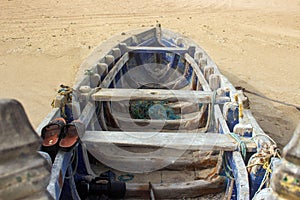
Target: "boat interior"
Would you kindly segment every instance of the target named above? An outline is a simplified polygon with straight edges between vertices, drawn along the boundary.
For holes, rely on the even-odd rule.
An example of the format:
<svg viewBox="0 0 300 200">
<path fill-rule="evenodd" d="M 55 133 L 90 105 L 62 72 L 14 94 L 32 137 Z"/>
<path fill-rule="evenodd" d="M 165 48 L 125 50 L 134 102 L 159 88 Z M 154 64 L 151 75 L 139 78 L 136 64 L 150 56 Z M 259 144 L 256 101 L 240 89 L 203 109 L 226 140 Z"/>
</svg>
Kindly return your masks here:
<svg viewBox="0 0 300 200">
<path fill-rule="evenodd" d="M 66 95 L 58 95 L 54 101 L 54 108 L 38 128 L 38 132 L 52 119 L 59 116 L 65 115 L 70 119 L 78 119 L 86 125 L 86 130 L 84 135 L 81 139 L 83 162 L 90 174 L 98 175 L 109 170 L 113 172 L 118 180 L 126 182 L 126 197 L 134 199 L 147 198 L 155 191 L 155 196 L 161 199 L 196 198 L 213 194 L 223 196 L 227 183 L 221 169 L 224 164 L 224 152 L 230 152 L 229 156 L 232 161 L 228 165 L 235 166 L 235 177 L 243 177 L 239 183 L 233 186 L 238 191 L 247 193 L 247 189 L 239 185 L 246 181 L 247 174 L 243 159 L 237 150 L 239 143 L 227 134 L 218 134 L 230 132 L 223 113 L 224 103 L 234 101 L 234 93 L 238 94 L 239 98 L 243 100 L 243 95 L 237 91 L 219 71 L 216 66 L 205 52 L 191 41 L 169 31 L 157 27 L 152 29 L 133 34 L 129 33 L 121 36 L 117 43 L 107 43 L 95 50 L 93 54 L 82 64 L 80 71 L 85 71 L 79 77 L 72 91 L 72 101 L 65 101 Z M 251 122 L 253 126 L 259 127 L 249 111 L 244 110 L 245 121 Z M 256 144 L 252 141 L 247 142 L 247 152 L 256 152 Z"/>
</svg>

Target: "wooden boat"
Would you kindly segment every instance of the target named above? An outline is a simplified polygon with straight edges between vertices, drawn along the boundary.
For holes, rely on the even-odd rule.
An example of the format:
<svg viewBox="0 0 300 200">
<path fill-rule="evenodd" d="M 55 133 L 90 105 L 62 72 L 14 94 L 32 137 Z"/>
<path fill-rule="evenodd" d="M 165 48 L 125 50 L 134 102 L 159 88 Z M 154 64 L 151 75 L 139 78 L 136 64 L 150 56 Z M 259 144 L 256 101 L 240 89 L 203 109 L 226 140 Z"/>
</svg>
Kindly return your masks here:
<svg viewBox="0 0 300 200">
<path fill-rule="evenodd" d="M 230 83 L 220 72 L 216 65 L 202 48 L 189 39 L 158 26 L 154 28 L 131 31 L 114 37 L 97 47 L 81 66 L 77 80 L 73 88 L 62 86 L 52 104 L 53 109 L 36 130 L 40 134 L 45 126 L 55 118 L 62 117 L 68 122 L 76 119 L 84 124 L 86 131 L 78 130 L 80 139 L 72 150 L 60 150 L 54 155 L 50 179 L 47 190 L 53 199 L 98 199 L 104 197 L 126 199 L 199 199 L 204 198 L 245 199 L 256 198 L 262 189 L 269 186 L 270 171 L 277 167 L 272 163 L 280 162 L 276 143 L 263 132 L 249 110 L 243 105 L 247 105 L 247 98 Z"/>
</svg>

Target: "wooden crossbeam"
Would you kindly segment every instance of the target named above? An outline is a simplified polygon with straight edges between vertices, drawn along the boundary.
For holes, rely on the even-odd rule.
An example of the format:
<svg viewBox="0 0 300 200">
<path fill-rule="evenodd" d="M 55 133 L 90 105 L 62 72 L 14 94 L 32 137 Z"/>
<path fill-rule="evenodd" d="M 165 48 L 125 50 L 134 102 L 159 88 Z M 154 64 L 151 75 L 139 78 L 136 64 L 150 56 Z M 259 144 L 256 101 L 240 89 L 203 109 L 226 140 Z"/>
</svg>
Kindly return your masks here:
<svg viewBox="0 0 300 200">
<path fill-rule="evenodd" d="M 93 100 L 98 101 L 111 101 L 134 100 L 159 100 L 174 101 L 178 100 L 187 101 L 195 103 L 212 103 L 213 92 L 203 91 L 176 90 L 152 89 L 130 89 L 108 88 L 103 88 L 91 96 Z M 217 95 L 215 103 L 220 104 L 224 103 L 230 100 L 228 97 L 218 97 Z"/>
<path fill-rule="evenodd" d="M 138 46 L 128 46 L 127 48 L 127 52 L 134 51 L 134 53 L 163 53 L 168 52 L 180 54 L 183 54 L 188 52 L 188 50 L 184 48 L 172 47 L 148 47 L 142 46 L 144 47 Z"/>
<path fill-rule="evenodd" d="M 137 132 L 97 131 L 86 131 L 85 135 L 81 140 L 88 145 L 90 144 L 103 145 L 112 143 L 117 145 L 124 146 L 151 147 L 162 147 L 174 149 L 189 150 L 205 150 L 209 151 L 213 150 L 234 151 L 238 150 L 238 146 L 237 142 L 228 135 L 215 133 L 191 133 L 151 132 Z M 256 145 L 249 141 L 249 144 L 247 141 L 247 148 L 251 149 Z"/>
</svg>

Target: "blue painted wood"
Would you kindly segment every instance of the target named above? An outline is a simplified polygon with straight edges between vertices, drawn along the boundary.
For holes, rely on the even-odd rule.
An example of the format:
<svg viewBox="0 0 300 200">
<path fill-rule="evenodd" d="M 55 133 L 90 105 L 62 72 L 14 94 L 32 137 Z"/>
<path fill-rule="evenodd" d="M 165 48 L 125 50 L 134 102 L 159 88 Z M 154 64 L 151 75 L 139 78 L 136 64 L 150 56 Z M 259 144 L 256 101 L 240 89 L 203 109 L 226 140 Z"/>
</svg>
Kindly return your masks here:
<svg viewBox="0 0 300 200">
<path fill-rule="evenodd" d="M 54 162 L 52 167 L 50 180 L 48 185 L 47 188 L 47 189 L 52 197 L 55 199 L 59 199 L 62 189 L 64 181 L 68 167 L 69 167 L 71 158 L 73 154 L 72 152 L 65 152 L 60 150 L 57 155 Z"/>
<path fill-rule="evenodd" d="M 78 144 L 78 161 L 77 172 L 76 170 L 77 174 L 84 175 L 89 175 L 87 167 L 85 164 L 83 152 L 83 149 L 82 144 Z"/>
<path fill-rule="evenodd" d="M 77 192 L 76 186 L 73 175 L 72 177 L 71 177 L 67 180 L 69 184 L 71 194 L 72 198 L 72 200 L 80 200 L 79 194 Z M 72 174 L 73 172 L 71 168 L 69 168 L 68 173 L 68 174 Z"/>
<path fill-rule="evenodd" d="M 232 199 L 239 199 L 248 200 L 250 195 L 250 191 L 249 184 L 248 175 L 245 164 L 240 152 L 236 151 L 232 152 L 225 152 L 225 156 L 229 163 L 230 167 L 233 171 L 232 171 L 235 181 L 235 186 L 236 194 L 233 194 Z M 225 120 L 224 119 L 220 109 L 219 105 L 215 105 L 214 108 L 216 118 L 215 120 L 219 127 L 220 128 L 218 129 L 223 131 L 219 133 L 229 134 L 231 132 L 230 131 Z"/>
<path fill-rule="evenodd" d="M 170 65 L 174 69 L 181 70 L 182 72 L 186 71 L 185 75 L 189 80 L 194 72 L 196 73 L 195 80 L 200 82 L 202 86 L 205 91 L 210 91 L 210 89 L 206 87 L 207 83 L 203 78 L 201 72 L 201 76 L 197 75 L 197 70 L 194 69 L 199 68 L 193 59 L 194 53 L 190 53 L 188 57 L 179 56 L 187 51 L 186 49 L 180 48 L 175 49 L 174 41 L 172 41 L 171 37 L 167 37 L 167 39 L 162 38 L 161 32 L 158 32 L 158 34 L 152 38 L 148 37 L 144 38 L 136 35 L 126 40 L 121 41 L 130 45 L 130 41 L 136 45 L 140 45 L 137 47 L 130 47 L 126 50 L 130 50 L 134 51 L 134 55 L 136 58 L 132 57 L 130 65 L 128 60 L 128 62 L 122 64 L 121 70 L 125 75 L 127 68 L 128 63 L 128 69 L 135 67 L 137 64 L 141 64 L 151 57 L 153 57 L 153 54 L 163 54 L 164 58 Z M 233 174 L 235 178 L 239 182 L 235 184 L 236 191 L 236 195 L 235 199 L 247 199 L 246 195 L 249 191 L 247 193 L 247 184 L 243 185 L 244 182 L 248 183 L 247 176 L 245 169 L 245 165 L 243 161 L 239 152 L 235 152 L 231 153 L 227 153 L 229 164 L 233 170 Z M 216 121 L 219 127 L 217 127 L 220 133 L 228 134 L 232 129 L 234 123 L 226 124 L 221 112 L 220 108 L 217 104 L 217 109 L 215 109 L 215 113 L 219 112 L 219 117 L 217 114 Z M 68 166 L 63 163 L 68 159 L 68 154 L 64 155 L 60 155 L 62 160 L 60 164 L 61 165 L 59 171 L 64 177 L 66 172 L 64 171 L 66 166 Z M 236 91 L 233 87 L 224 76 L 222 79 L 222 84 L 229 87 L 231 91 Z M 79 168 L 84 170 L 81 170 L 80 174 L 87 174 L 84 164 Z M 120 77 L 120 72 L 116 74 L 115 78 L 117 81 Z M 90 118 L 83 112 L 81 118 Z M 150 45 L 156 46 L 153 48 L 145 48 L 142 46 L 147 46 Z M 188 40 L 184 42 L 184 46 L 188 46 L 190 42 Z M 256 133 L 264 132 L 260 129 L 255 129 Z M 57 182 L 54 182 L 55 193 L 57 188 Z M 159 43 L 164 45 L 165 47 L 156 47 Z M 263 139 L 264 140 L 265 137 L 261 137 L 259 140 L 259 145 Z M 165 53 L 166 50 L 171 51 L 176 53 Z M 56 168 L 59 168 L 59 160 L 55 163 L 57 164 Z M 106 104 L 102 107 L 101 103 L 101 109 L 106 109 Z M 205 52 L 204 52 L 206 59 L 211 60 L 207 56 Z M 236 110 L 233 110 L 231 114 L 234 114 Z M 186 66 L 186 62 L 191 64 Z M 113 65 L 108 66 L 113 68 Z M 191 61 L 189 63 L 189 56 Z M 166 47 L 172 47 L 167 49 Z M 213 62 L 212 65 L 216 65 Z M 113 85 L 109 86 L 113 88 Z M 142 42 L 138 44 L 141 40 Z M 199 47 L 196 48 L 199 50 Z"/>
<path fill-rule="evenodd" d="M 227 118 L 227 124 L 231 132 L 233 132 L 234 126 L 239 123 L 239 116 L 238 118 L 239 114 L 238 107 L 237 105 L 233 110 L 229 108 Z"/>
<path fill-rule="evenodd" d="M 180 59 L 180 55 L 176 54 L 175 53 L 172 61 L 171 59 L 171 66 L 170 64 L 171 68 L 172 68 L 177 70 L 179 61 Z"/>
<path fill-rule="evenodd" d="M 59 198 L 60 199 L 64 200 L 65 199 L 80 200 L 80 198 L 77 192 L 76 188 L 76 184 L 75 184 L 73 176 L 69 178 L 67 178 L 65 179 L 63 187 L 61 194 Z M 67 171 L 67 173 L 68 175 L 73 173 L 73 172 L 70 166 Z"/>
<path fill-rule="evenodd" d="M 244 161 L 240 153 L 240 152 L 235 151 L 233 152 L 225 152 L 225 155 L 227 159 L 231 169 L 232 169 L 232 173 L 234 177 L 235 181 L 236 193 L 236 199 L 239 200 L 249 200 L 250 192 L 249 184 L 248 175 Z"/>
<path fill-rule="evenodd" d="M 186 68 L 187 72 L 185 76 L 189 83 L 191 80 L 192 75 L 193 71 L 193 68 L 189 65 L 185 67 L 187 68 L 187 70 Z"/>
</svg>

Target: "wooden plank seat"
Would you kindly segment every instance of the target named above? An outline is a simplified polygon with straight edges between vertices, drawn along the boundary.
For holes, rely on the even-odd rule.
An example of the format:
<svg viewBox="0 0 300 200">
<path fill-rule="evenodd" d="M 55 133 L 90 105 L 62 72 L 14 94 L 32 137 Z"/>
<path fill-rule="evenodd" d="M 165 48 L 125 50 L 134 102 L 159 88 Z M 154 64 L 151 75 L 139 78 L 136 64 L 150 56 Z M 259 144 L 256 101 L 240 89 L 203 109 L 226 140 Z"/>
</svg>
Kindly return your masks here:
<svg viewBox="0 0 300 200">
<path fill-rule="evenodd" d="M 154 194 L 155 198 L 162 199 L 182 199 L 190 197 L 198 197 L 206 194 L 219 193 L 225 189 L 226 182 L 224 177 L 219 176 L 206 178 L 204 176 L 203 178 L 199 177 L 198 173 L 205 173 L 205 170 L 194 170 L 196 169 L 188 170 L 168 170 L 164 168 L 164 169 L 147 173 L 131 173 L 134 178 L 126 183 L 126 198 L 133 199 L 149 199 L 149 181 L 152 186 L 152 191 Z M 100 173 L 109 170 L 110 168 L 104 166 L 99 163 L 94 165 L 93 166 L 93 170 Z M 115 170 L 114 172 L 118 178 L 125 173 L 121 171 Z M 211 168 L 207 170 L 210 172 L 213 170 Z"/>
<path fill-rule="evenodd" d="M 112 143 L 121 146 L 139 146 L 144 148 L 149 147 L 162 147 L 174 149 L 212 151 L 216 150 L 229 151 L 236 151 L 239 145 L 230 135 L 214 133 L 185 133 L 167 132 L 138 132 L 96 131 L 86 131 L 85 135 L 81 139 L 85 144 L 90 145 L 95 145 L 97 146 Z M 246 144 L 247 150 L 251 151 L 257 146 L 250 139 Z"/>
<path fill-rule="evenodd" d="M 128 131 L 127 129 L 126 131 L 131 132 L 137 132 L 141 131 L 142 128 L 143 132 L 153 132 L 157 131 L 162 132 L 175 132 L 175 130 L 164 129 L 160 129 L 156 127 L 147 126 L 143 127 L 139 126 L 131 126 L 133 127 L 128 127 Z M 181 133 L 205 133 L 207 131 L 207 127 L 200 127 L 202 128 L 190 129 L 182 129 L 176 130 L 176 132 Z M 109 125 L 107 125 L 107 126 L 108 129 L 105 130 L 109 131 L 124 131 L 118 127 L 113 127 Z"/>
<path fill-rule="evenodd" d="M 179 54 L 183 54 L 188 52 L 188 49 L 176 47 L 157 47 L 139 46 L 126 46 L 127 52 L 142 53 L 164 53 L 169 52 Z"/>
<path fill-rule="evenodd" d="M 225 178 L 218 176 L 217 178 L 210 180 L 212 181 L 206 180 L 197 180 L 184 182 L 170 183 L 162 183 L 152 184 L 154 193 L 156 198 L 161 199 L 184 199 L 187 197 L 198 197 L 207 194 L 215 194 L 220 192 L 224 190 L 225 186 Z M 126 198 L 139 198 L 144 199 L 149 198 L 149 183 L 126 183 Z"/>
<path fill-rule="evenodd" d="M 186 170 L 200 170 L 210 168 L 216 167 L 219 157 L 219 152 L 212 153 L 207 151 L 185 151 L 182 155 L 182 150 L 174 150 L 170 152 L 170 150 L 165 150 L 160 149 L 159 155 L 154 154 L 145 156 L 144 154 L 140 155 L 141 149 L 137 147 L 121 147 L 125 150 L 131 152 L 138 152 L 133 155 L 128 154 L 126 155 L 121 155 L 113 153 L 108 145 L 106 146 L 104 151 L 98 149 L 97 146 L 89 146 L 89 152 L 92 154 L 99 155 L 100 159 L 99 158 L 100 162 L 106 163 L 110 163 L 114 166 L 122 165 L 124 171 L 128 166 L 128 170 L 138 163 L 149 166 L 158 163 L 156 164 L 168 163 L 162 168 L 165 170 L 179 170 L 177 171 Z M 148 152 L 153 152 L 158 149 L 152 148 L 147 148 Z"/>
<path fill-rule="evenodd" d="M 195 103 L 212 103 L 213 92 L 205 91 L 200 91 L 178 90 L 174 90 L 152 89 L 131 89 L 109 88 L 102 88 L 97 92 L 92 95 L 93 100 L 98 101 L 111 101 L 134 100 L 155 100 L 178 101 L 187 101 Z M 216 96 L 215 103 L 220 104 L 224 103 L 230 100 L 228 97 L 222 97 Z"/>
</svg>

